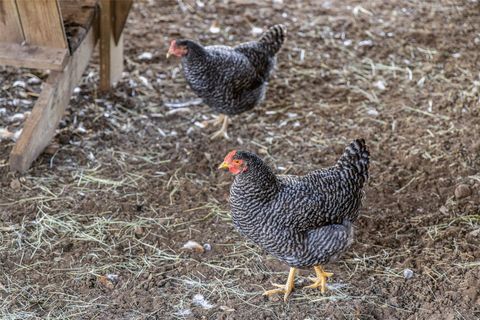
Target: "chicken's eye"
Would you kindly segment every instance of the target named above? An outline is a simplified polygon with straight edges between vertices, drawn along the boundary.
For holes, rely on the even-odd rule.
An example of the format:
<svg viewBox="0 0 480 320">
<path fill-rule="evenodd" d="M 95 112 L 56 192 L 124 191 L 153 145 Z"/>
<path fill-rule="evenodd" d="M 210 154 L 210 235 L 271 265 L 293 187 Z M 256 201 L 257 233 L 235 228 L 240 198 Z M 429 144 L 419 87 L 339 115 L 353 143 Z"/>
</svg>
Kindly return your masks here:
<svg viewBox="0 0 480 320">
<path fill-rule="evenodd" d="M 241 160 L 233 160 L 234 163 L 238 165 L 242 163 Z"/>
</svg>

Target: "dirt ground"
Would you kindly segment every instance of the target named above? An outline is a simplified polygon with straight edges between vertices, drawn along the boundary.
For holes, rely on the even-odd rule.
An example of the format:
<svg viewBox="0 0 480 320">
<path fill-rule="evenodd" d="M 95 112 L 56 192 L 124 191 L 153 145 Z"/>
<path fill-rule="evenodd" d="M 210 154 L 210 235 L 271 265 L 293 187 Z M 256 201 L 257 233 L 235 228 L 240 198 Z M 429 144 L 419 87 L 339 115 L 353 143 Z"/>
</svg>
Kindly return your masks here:
<svg viewBox="0 0 480 320">
<path fill-rule="evenodd" d="M 480 4 L 477 0 L 463 1 L 265 1 L 242 0 L 220 1 L 154 1 L 136 2 L 125 29 L 125 74 L 117 88 L 108 95 L 97 94 L 98 68 L 96 57 L 74 95 L 53 142 L 25 175 L 9 173 L 8 156 L 14 144 L 11 138 L 0 141 L 0 319 L 480 319 Z M 280 297 L 265 298 L 262 291 L 286 280 L 288 268 L 241 237 L 232 227 L 227 199 L 232 177 L 216 169 L 227 152 L 235 148 L 259 153 L 280 173 L 303 174 L 315 168 L 332 165 L 350 139 L 364 136 L 370 148 L 372 161 L 366 200 L 356 227 L 357 238 L 351 250 L 336 263 L 325 268 L 333 273 L 327 294 L 303 288 L 314 270 L 303 270 L 297 280 L 297 289 L 286 304 Z M 215 116 L 204 104 L 180 109 L 175 103 L 196 99 L 185 83 L 178 60 L 164 58 L 171 38 L 194 38 L 205 44 L 234 44 L 256 38 L 255 31 L 280 22 L 288 26 L 288 40 L 278 56 L 278 66 L 261 107 L 235 117 L 229 131 L 232 140 L 209 140 L 216 127 L 199 128 L 198 123 Z M 0 67 L 0 127 L 14 133 L 21 129 L 25 112 L 29 111 L 47 75 L 37 71 Z M 181 248 L 190 239 L 210 249 L 202 253 Z"/>
</svg>

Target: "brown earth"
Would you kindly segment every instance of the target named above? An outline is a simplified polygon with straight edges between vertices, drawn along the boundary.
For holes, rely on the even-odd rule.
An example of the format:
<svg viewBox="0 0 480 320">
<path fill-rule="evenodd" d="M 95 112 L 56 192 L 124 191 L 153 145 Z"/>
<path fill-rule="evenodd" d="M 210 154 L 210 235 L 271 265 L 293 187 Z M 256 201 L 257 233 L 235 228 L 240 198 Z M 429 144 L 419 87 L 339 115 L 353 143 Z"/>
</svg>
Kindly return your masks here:
<svg viewBox="0 0 480 320">
<path fill-rule="evenodd" d="M 93 62 L 73 99 L 52 144 L 25 175 L 11 174 L 6 163 L 14 141 L 7 139 L 0 141 L 0 319 L 465 319 L 480 319 L 480 5 L 478 1 L 337 1 L 307 2 L 242 0 L 214 2 L 184 0 L 137 2 L 129 19 L 125 35 L 126 73 L 116 90 L 105 96 L 97 94 L 98 68 Z M 334 163 L 347 142 L 358 137 L 366 138 L 372 154 L 371 176 L 366 201 L 356 228 L 357 238 L 349 253 L 326 269 L 335 272 L 326 294 L 303 288 L 313 270 L 302 271 L 288 304 L 279 297 L 268 299 L 261 295 L 274 282 L 285 282 L 288 268 L 245 240 L 234 229 L 229 218 L 227 198 L 232 177 L 215 169 L 228 151 L 235 148 L 258 152 L 281 173 L 301 174 Z M 189 101 L 196 98 L 186 85 L 177 60 L 164 58 L 171 38 L 195 38 L 206 44 L 234 44 L 254 38 L 251 29 L 268 27 L 276 22 L 288 25 L 288 41 L 279 55 L 277 71 L 271 80 L 265 103 L 253 111 L 235 117 L 229 131 L 233 139 L 210 141 L 209 136 L 216 128 L 200 128 L 194 124 L 213 117 L 206 105 L 172 109 L 164 105 L 176 101 Z M 0 68 L 0 128 L 19 131 L 24 120 L 10 117 L 32 109 L 28 102 L 34 100 L 46 75 L 38 71 Z M 203 254 L 181 249 L 189 239 L 212 247 Z M 139 58 L 144 51 L 154 54 L 150 61 Z M 220 31 L 212 34 L 210 27 L 217 23 Z"/>
</svg>

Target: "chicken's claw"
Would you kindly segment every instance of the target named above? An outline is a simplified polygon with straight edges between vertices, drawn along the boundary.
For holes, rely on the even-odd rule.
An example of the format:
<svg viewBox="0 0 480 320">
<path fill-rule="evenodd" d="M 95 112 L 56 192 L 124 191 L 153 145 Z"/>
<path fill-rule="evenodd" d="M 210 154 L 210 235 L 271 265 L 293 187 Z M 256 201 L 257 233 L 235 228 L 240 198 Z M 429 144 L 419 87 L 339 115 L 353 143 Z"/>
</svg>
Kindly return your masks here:
<svg viewBox="0 0 480 320">
<path fill-rule="evenodd" d="M 219 118 L 218 122 L 222 123 L 222 125 L 221 129 L 216 132 L 210 137 L 212 140 L 220 136 L 222 136 L 226 139 L 229 140 L 229 137 L 227 132 L 227 128 L 230 121 L 227 115 L 220 115 Z"/>
<path fill-rule="evenodd" d="M 288 298 L 288 297 L 293 290 L 294 288 L 294 279 L 296 271 L 296 268 L 290 268 L 289 277 L 288 275 L 287 284 L 283 285 L 272 283 L 272 285 L 278 287 L 278 289 L 274 289 L 270 290 L 264 292 L 263 295 L 270 296 L 274 294 L 284 294 L 284 301 L 286 302 Z"/>
<path fill-rule="evenodd" d="M 325 272 L 321 266 L 315 266 L 314 269 L 316 273 L 316 278 L 312 279 L 311 277 L 312 282 L 314 283 L 310 285 L 305 287 L 306 288 L 316 288 L 320 287 L 321 293 L 325 293 L 326 289 L 326 286 L 327 278 L 333 276 L 333 273 L 327 272 Z"/>
</svg>

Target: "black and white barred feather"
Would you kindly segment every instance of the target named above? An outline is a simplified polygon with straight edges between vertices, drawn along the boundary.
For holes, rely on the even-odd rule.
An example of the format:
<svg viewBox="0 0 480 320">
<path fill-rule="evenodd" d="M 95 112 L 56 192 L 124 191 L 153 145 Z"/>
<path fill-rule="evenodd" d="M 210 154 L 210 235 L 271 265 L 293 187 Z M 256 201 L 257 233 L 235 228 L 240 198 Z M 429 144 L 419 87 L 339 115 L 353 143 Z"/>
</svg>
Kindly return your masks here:
<svg viewBox="0 0 480 320">
<path fill-rule="evenodd" d="M 281 25 L 274 25 L 264 33 L 262 35 L 258 41 L 266 50 L 269 55 L 273 56 L 279 51 L 285 40 L 286 34 L 286 30 L 285 26 Z"/>
<path fill-rule="evenodd" d="M 177 40 L 176 44 L 188 47 L 188 52 L 182 59 L 182 65 L 187 82 L 193 91 L 208 105 L 217 112 L 232 115 L 240 113 L 251 109 L 262 101 L 264 97 L 268 80 L 276 62 L 275 56 L 284 42 L 287 29 L 281 25 L 275 25 L 269 29 L 256 41 L 241 44 L 235 47 L 223 46 L 210 46 L 204 47 L 192 40 Z"/>
<path fill-rule="evenodd" d="M 328 168 L 314 171 L 304 176 L 278 176 L 255 154 L 239 150 L 232 159 L 240 159 L 246 162 L 247 170 L 236 176 L 230 191 L 230 200 L 233 222 L 240 233 L 247 237 L 273 255 L 293 267 L 308 267 L 327 263 L 334 260 L 349 247 L 353 240 L 353 224 L 357 218 L 363 195 L 363 187 L 368 178 L 369 152 L 363 140 L 355 140 L 347 147 L 335 166 Z"/>
</svg>

